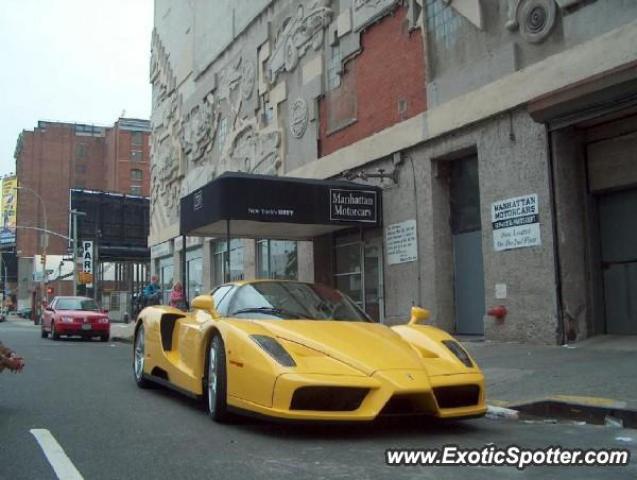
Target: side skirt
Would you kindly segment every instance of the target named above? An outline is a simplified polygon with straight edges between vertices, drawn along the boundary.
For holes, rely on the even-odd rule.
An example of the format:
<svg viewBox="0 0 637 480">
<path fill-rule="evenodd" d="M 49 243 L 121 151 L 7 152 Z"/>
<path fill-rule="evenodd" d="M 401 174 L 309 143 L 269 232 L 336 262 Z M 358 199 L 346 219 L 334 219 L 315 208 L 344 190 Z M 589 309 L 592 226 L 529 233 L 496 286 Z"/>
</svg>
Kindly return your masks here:
<svg viewBox="0 0 637 480">
<path fill-rule="evenodd" d="M 165 387 L 196 400 L 202 400 L 204 396 L 195 394 L 187 390 L 177 386 L 164 379 L 151 375 L 144 373 L 143 376 L 146 379 L 163 387 Z"/>
</svg>

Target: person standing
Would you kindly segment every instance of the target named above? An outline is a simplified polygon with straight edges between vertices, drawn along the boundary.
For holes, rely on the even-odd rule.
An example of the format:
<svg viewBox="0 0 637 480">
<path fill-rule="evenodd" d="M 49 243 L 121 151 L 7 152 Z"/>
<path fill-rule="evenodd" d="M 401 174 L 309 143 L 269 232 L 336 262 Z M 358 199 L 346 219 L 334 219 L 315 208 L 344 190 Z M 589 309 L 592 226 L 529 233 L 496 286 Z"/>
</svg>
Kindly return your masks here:
<svg viewBox="0 0 637 480">
<path fill-rule="evenodd" d="M 143 293 L 143 300 L 144 306 L 155 305 L 160 304 L 161 289 L 158 283 L 158 277 L 155 275 L 153 275 L 149 284 L 144 288 Z"/>
<path fill-rule="evenodd" d="M 170 295 L 169 305 L 175 308 L 182 310 L 186 310 L 186 305 L 185 296 L 181 282 L 177 281 L 174 285 Z"/>
</svg>

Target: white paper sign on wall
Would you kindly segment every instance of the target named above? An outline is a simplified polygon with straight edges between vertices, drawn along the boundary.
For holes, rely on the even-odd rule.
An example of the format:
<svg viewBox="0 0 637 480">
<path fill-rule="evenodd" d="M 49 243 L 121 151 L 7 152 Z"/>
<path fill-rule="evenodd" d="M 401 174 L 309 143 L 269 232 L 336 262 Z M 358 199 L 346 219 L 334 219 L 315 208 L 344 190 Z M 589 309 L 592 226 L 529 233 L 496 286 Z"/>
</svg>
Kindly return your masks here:
<svg viewBox="0 0 637 480">
<path fill-rule="evenodd" d="M 389 265 L 399 264 L 409 262 L 416 261 L 418 257 L 416 231 L 416 220 L 414 219 L 386 226 L 385 232 L 386 256 Z"/>
<path fill-rule="evenodd" d="M 541 245 L 538 200 L 537 194 L 532 194 L 499 201 L 492 203 L 492 222 L 494 247 L 495 251 L 500 251 Z"/>
</svg>

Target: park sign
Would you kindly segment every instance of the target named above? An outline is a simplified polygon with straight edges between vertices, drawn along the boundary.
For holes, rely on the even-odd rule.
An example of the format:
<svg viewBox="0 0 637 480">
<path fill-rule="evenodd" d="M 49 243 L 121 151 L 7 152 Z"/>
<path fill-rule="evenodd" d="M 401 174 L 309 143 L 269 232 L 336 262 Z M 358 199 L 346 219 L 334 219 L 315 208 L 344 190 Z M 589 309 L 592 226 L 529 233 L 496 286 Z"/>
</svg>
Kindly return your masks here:
<svg viewBox="0 0 637 480">
<path fill-rule="evenodd" d="M 81 261 L 82 263 L 81 272 L 79 276 L 80 283 L 86 284 L 86 287 L 92 287 L 93 267 L 93 258 L 94 254 L 93 249 L 93 241 L 87 240 L 83 240 L 81 246 L 82 244 L 82 257 Z"/>
</svg>

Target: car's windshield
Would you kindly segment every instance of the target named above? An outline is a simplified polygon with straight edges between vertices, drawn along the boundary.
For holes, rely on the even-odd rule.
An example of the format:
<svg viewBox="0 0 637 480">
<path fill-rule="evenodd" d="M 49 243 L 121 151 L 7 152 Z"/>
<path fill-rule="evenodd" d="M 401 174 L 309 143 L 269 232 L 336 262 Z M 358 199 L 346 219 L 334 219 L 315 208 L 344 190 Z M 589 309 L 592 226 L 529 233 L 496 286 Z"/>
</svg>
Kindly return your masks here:
<svg viewBox="0 0 637 480">
<path fill-rule="evenodd" d="M 61 298 L 55 303 L 55 308 L 59 310 L 69 310 L 92 311 L 99 311 L 99 307 L 95 301 L 91 299 L 77 298 Z"/>
<path fill-rule="evenodd" d="M 329 287 L 317 284 L 309 284 L 297 282 L 288 282 L 268 281 L 248 284 L 241 286 L 233 296 L 229 310 L 229 315 L 241 318 L 269 318 L 292 319 L 333 320 L 371 322 L 373 321 L 348 297 L 340 292 Z"/>
</svg>

